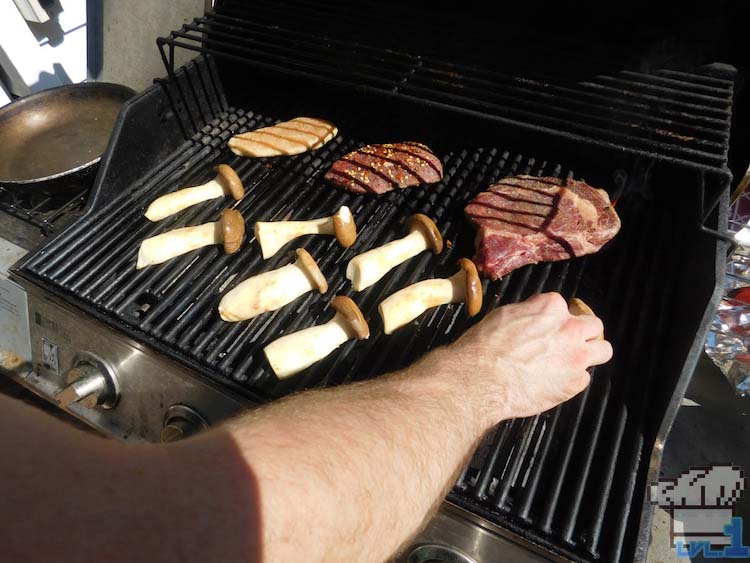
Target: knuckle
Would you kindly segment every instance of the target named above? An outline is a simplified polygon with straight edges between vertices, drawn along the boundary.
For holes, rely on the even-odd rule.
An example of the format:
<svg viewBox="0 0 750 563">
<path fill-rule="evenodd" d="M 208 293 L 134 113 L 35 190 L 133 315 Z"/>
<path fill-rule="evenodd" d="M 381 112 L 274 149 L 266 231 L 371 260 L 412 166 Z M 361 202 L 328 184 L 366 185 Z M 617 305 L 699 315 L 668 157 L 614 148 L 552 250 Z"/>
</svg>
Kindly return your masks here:
<svg viewBox="0 0 750 563">
<path fill-rule="evenodd" d="M 565 300 L 560 293 L 554 292 L 549 293 L 541 294 L 544 299 L 544 303 L 547 309 L 551 311 L 567 311 L 567 304 Z"/>
<path fill-rule="evenodd" d="M 562 326 L 562 331 L 568 336 L 575 338 L 582 337 L 582 324 L 581 320 L 575 317 L 568 318 L 570 319 L 565 320 Z"/>
</svg>

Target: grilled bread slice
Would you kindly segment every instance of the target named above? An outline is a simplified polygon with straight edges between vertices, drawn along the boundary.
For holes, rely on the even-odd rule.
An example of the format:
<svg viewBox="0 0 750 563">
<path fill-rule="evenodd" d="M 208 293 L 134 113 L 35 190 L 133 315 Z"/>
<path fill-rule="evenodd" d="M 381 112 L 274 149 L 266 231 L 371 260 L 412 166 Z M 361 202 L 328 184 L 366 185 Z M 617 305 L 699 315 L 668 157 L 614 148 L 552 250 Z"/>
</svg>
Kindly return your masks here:
<svg viewBox="0 0 750 563">
<path fill-rule="evenodd" d="M 299 117 L 294 119 L 234 136 L 229 140 L 228 145 L 232 152 L 240 156 L 257 157 L 268 157 L 298 154 L 319 148 L 323 146 L 337 135 L 338 131 L 334 125 L 321 119 L 306 117 Z"/>
</svg>

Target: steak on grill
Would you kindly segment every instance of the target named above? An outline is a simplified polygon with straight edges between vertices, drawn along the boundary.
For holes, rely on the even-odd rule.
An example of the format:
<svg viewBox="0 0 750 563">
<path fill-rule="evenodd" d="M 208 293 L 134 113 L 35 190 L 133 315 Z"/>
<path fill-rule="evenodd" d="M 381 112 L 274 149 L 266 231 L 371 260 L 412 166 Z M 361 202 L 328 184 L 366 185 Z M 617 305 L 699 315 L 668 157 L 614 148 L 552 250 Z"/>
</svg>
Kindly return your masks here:
<svg viewBox="0 0 750 563">
<path fill-rule="evenodd" d="M 402 143 L 367 145 L 347 154 L 333 164 L 331 168 L 325 175 L 325 179 L 334 185 L 358 193 L 382 194 L 397 188 L 405 188 L 439 181 L 443 174 L 441 161 L 426 145 L 415 142 L 404 142 Z"/>
<path fill-rule="evenodd" d="M 584 182 L 547 177 L 517 176 L 503 179 L 475 197 L 464 209 L 470 221 L 477 226 L 475 262 L 480 272 L 492 279 L 497 279 L 522 266 L 539 262 L 563 260 L 596 252 L 620 230 L 620 220 L 604 190 L 594 188 Z"/>
</svg>

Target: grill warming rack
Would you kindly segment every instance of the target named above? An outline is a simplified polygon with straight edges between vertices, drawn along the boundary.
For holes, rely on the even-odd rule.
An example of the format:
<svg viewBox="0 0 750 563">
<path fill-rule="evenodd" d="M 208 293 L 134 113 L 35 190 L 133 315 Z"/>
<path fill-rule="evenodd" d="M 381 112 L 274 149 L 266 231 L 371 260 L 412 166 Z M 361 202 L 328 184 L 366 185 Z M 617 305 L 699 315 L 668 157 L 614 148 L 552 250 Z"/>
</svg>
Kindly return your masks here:
<svg viewBox="0 0 750 563">
<path fill-rule="evenodd" d="M 705 225 L 718 206 L 722 191 L 709 189 L 712 184 L 724 184 L 730 177 L 726 165 L 736 69 L 725 65 L 708 65 L 690 71 L 659 69 L 648 72 L 625 69 L 610 75 L 585 72 L 582 81 L 545 70 L 542 74 L 530 64 L 517 73 L 502 70 L 502 66 L 522 49 L 525 59 L 540 61 L 563 55 L 567 67 L 588 67 L 595 59 L 581 54 L 593 47 L 566 34 L 551 40 L 548 34 L 524 32 L 524 40 L 515 37 L 502 44 L 504 56 L 497 65 L 452 60 L 445 53 L 424 55 L 414 45 L 411 50 L 377 45 L 377 40 L 348 2 L 331 2 L 325 13 L 305 0 L 287 0 L 284 7 L 268 0 L 255 1 L 252 6 L 233 0 L 224 0 L 200 17 L 156 41 L 169 77 L 175 77 L 175 49 L 204 54 L 243 65 L 408 102 L 441 110 L 446 110 L 500 124 L 519 126 L 532 132 L 558 136 L 571 142 L 589 144 L 702 171 L 701 229 L 733 245 L 733 234 Z M 425 28 L 408 25 L 409 17 L 420 20 L 433 29 L 450 27 L 454 16 L 398 4 L 397 9 L 405 14 L 398 24 L 400 43 L 405 41 L 404 32 L 416 37 L 425 36 Z M 180 122 L 186 138 L 208 122 L 202 113 L 186 112 Z M 365 5 L 370 23 L 393 24 L 382 3 Z M 180 87 L 177 93 L 179 103 L 188 104 L 187 97 L 197 94 Z M 614 58 L 622 54 L 608 44 L 601 45 Z M 464 51 L 477 51 L 474 38 Z M 358 42 L 362 36 L 372 42 Z"/>
<path fill-rule="evenodd" d="M 516 54 L 505 44 L 494 66 L 474 64 L 404 49 L 396 50 L 340 36 L 368 36 L 368 26 L 389 24 L 388 4 L 352 7 L 350 3 L 332 2 L 324 12 L 304 0 L 293 0 L 280 6 L 270 0 L 261 0 L 251 5 L 227 0 L 157 42 L 168 73 L 174 75 L 176 49 L 199 52 L 244 65 L 383 96 L 505 124 L 511 124 L 581 142 L 690 166 L 702 165 L 709 169 L 723 169 L 727 158 L 734 72 L 730 67 L 717 66 L 688 72 L 663 69 L 648 73 L 626 69 L 611 75 L 590 73 L 580 80 L 534 72 L 532 64 L 519 74 L 502 70 Z M 426 26 L 414 30 L 404 29 L 410 7 L 400 4 L 392 10 L 405 13 L 396 26 L 402 41 L 407 41 L 406 33 L 425 35 Z M 529 38 L 521 45 L 525 55 L 547 42 L 557 50 L 565 48 L 563 42 Z M 432 30 L 450 28 L 450 21 L 439 20 L 432 10 L 420 10 L 419 19 L 426 22 L 435 17 Z M 573 54 L 565 55 L 566 66 L 583 65 Z M 365 20 L 355 12 L 367 12 Z"/>
</svg>

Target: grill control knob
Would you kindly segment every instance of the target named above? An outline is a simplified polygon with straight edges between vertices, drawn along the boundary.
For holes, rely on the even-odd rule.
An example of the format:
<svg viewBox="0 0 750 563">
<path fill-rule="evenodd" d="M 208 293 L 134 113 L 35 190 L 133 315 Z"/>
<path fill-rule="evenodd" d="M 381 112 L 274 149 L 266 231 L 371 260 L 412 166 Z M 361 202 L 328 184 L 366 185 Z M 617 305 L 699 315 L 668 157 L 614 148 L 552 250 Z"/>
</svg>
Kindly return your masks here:
<svg viewBox="0 0 750 563">
<path fill-rule="evenodd" d="M 107 409 L 114 407 L 119 399 L 119 387 L 116 379 L 106 364 L 97 358 L 87 354 L 84 358 L 78 356 L 73 366 L 65 375 L 66 387 L 55 396 L 55 400 L 64 408 L 76 403 L 88 408 L 100 406 Z"/>
<path fill-rule="evenodd" d="M 161 435 L 161 442 L 171 442 L 180 440 L 188 437 L 208 428 L 208 424 L 204 418 L 194 409 L 185 405 L 178 404 L 170 406 L 165 415 L 164 426 Z"/>
</svg>

